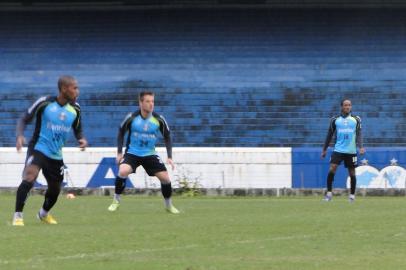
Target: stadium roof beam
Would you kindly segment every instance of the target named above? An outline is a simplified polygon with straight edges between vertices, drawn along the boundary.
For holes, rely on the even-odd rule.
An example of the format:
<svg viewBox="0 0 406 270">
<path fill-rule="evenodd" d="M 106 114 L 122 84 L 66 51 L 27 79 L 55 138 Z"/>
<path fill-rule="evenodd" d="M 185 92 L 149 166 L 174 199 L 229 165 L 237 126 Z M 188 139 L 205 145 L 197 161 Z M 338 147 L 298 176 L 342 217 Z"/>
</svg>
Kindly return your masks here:
<svg viewBox="0 0 406 270">
<path fill-rule="evenodd" d="M 171 9 L 194 8 L 213 8 L 217 9 L 226 8 L 244 9 L 253 8 L 345 8 L 406 8 L 406 1 L 400 0 L 124 0 L 120 1 L 108 0 L 104 1 L 100 0 L 93 1 L 89 0 L 85 1 L 78 0 L 74 1 L 58 0 L 52 1 L 48 0 L 44 1 L 29 1 L 25 0 L 21 1 L 14 1 L 0 2 L 0 10 L 116 10 L 139 9 Z"/>
</svg>

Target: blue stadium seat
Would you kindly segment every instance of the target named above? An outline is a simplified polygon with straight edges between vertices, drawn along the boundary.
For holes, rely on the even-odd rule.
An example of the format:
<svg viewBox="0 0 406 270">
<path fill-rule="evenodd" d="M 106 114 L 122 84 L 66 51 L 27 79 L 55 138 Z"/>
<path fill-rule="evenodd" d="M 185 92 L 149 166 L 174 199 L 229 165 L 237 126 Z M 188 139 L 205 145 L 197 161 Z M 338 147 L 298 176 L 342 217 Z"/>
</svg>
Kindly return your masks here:
<svg viewBox="0 0 406 270">
<path fill-rule="evenodd" d="M 108 13 L 102 11 L 60 12 L 0 12 L 0 146 L 14 146 L 15 121 L 38 96 L 56 93 L 56 79 L 62 74 L 71 74 L 78 78 L 81 89 L 80 103 L 82 107 L 85 132 L 92 146 L 114 146 L 117 126 L 126 114 L 137 107 L 136 94 L 146 88 L 156 92 L 156 111 L 165 115 L 171 127 L 175 146 L 321 146 L 327 130 L 329 118 L 338 113 L 340 100 L 345 97 L 353 100 L 354 112 L 362 117 L 365 141 L 368 146 L 406 146 L 406 60 L 404 27 L 406 18 L 401 10 L 292 10 L 224 10 L 116 11 Z M 27 131 L 27 137 L 33 129 L 31 125 Z"/>
</svg>

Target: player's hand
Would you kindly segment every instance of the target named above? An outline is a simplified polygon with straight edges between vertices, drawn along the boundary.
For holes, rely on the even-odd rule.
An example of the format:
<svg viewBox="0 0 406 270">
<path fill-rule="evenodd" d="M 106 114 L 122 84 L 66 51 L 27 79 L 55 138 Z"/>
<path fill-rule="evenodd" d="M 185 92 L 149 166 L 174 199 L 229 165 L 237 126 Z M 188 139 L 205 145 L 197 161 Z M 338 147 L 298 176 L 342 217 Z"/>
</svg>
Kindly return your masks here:
<svg viewBox="0 0 406 270">
<path fill-rule="evenodd" d="M 167 164 L 168 162 L 171 166 L 172 170 L 176 169 L 175 168 L 175 164 L 174 161 L 170 158 L 167 159 Z"/>
<path fill-rule="evenodd" d="M 364 155 L 366 151 L 365 152 L 365 148 L 360 148 L 360 155 Z"/>
<path fill-rule="evenodd" d="M 116 159 L 117 164 L 121 164 L 119 163 L 121 162 L 123 158 L 123 154 L 122 153 L 118 153 Z"/>
<path fill-rule="evenodd" d="M 83 138 L 78 140 L 79 144 L 79 148 L 81 148 L 81 152 L 82 150 L 83 152 L 88 145 L 88 143 L 86 139 Z"/>
<path fill-rule="evenodd" d="M 323 150 L 321 154 L 321 159 L 324 159 L 326 155 L 327 151 L 325 150 Z"/>
<path fill-rule="evenodd" d="M 21 136 L 17 136 L 16 143 L 16 148 L 18 152 L 21 152 L 21 150 L 23 146 L 25 143 L 25 137 L 20 135 Z"/>
</svg>

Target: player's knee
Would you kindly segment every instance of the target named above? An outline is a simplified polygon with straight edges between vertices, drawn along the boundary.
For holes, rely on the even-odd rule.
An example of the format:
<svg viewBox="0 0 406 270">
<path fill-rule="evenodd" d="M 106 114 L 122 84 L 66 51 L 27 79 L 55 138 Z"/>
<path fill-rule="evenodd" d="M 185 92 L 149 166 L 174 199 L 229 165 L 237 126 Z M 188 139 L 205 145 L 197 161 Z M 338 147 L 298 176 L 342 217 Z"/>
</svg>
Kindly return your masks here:
<svg viewBox="0 0 406 270">
<path fill-rule="evenodd" d="M 336 172 L 336 168 L 330 168 L 329 170 L 329 174 L 335 174 Z"/>
<path fill-rule="evenodd" d="M 329 173 L 335 174 L 337 169 L 337 165 L 335 164 L 331 164 L 329 169 Z"/>
<path fill-rule="evenodd" d="M 24 178 L 25 181 L 26 179 L 26 181 L 31 183 L 35 182 L 36 178 L 34 175 L 26 174 Z"/>
<path fill-rule="evenodd" d="M 160 182 L 163 184 L 170 184 L 171 182 L 169 178 L 165 179 L 167 178 L 163 179 L 160 179 Z"/>
<path fill-rule="evenodd" d="M 351 177 L 355 177 L 356 175 L 356 174 L 355 170 L 350 170 L 349 173 L 350 178 Z"/>
<path fill-rule="evenodd" d="M 171 181 L 169 175 L 166 171 L 162 172 L 159 172 L 154 175 L 159 179 L 160 182 L 164 184 L 168 184 L 172 182 Z"/>
<path fill-rule="evenodd" d="M 129 174 L 130 173 L 120 172 L 119 170 L 118 177 L 124 179 L 128 178 Z"/>
<path fill-rule="evenodd" d="M 34 182 L 36 180 L 38 175 L 38 171 L 35 170 L 30 168 L 31 169 L 26 169 L 24 172 L 24 180 L 28 182 Z"/>
<path fill-rule="evenodd" d="M 126 167 L 122 166 L 121 165 L 119 169 L 118 176 L 121 178 L 126 178 L 130 175 L 132 171 L 131 170 L 133 169 Z"/>
</svg>

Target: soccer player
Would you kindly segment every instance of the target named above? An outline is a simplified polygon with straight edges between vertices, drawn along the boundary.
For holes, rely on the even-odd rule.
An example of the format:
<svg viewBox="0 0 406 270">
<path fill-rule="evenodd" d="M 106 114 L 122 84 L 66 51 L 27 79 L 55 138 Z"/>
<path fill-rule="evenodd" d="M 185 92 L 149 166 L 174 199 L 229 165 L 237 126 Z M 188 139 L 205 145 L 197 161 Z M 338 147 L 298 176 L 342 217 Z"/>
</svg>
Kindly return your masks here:
<svg viewBox="0 0 406 270">
<path fill-rule="evenodd" d="M 58 81 L 59 92 L 58 96 L 45 96 L 40 98 L 29 108 L 21 119 L 17 123 L 17 132 L 16 148 L 19 153 L 25 141 L 23 133 L 26 126 L 29 123 L 35 118 L 35 129 L 33 136 L 28 145 L 27 156 L 23 173 L 23 179 L 17 190 L 15 212 L 13 219 L 12 225 L 17 226 L 24 226 L 23 215 L 23 210 L 28 194 L 35 182 L 41 169 L 48 185 L 43 205 L 37 216 L 43 222 L 49 224 L 57 224 L 57 221 L 48 213 L 56 202 L 61 189 L 61 185 L 64 175 L 64 164 L 62 156 L 62 149 L 69 133 L 73 129 L 74 134 L 79 143 L 79 147 L 83 149 L 87 146 L 87 142 L 82 133 L 81 118 L 81 113 L 79 105 L 76 101 L 79 94 L 78 83 L 72 76 L 61 76 Z"/>
<path fill-rule="evenodd" d="M 350 190 L 349 201 L 352 202 L 355 200 L 356 178 L 355 168 L 357 167 L 357 144 L 361 155 L 365 153 L 363 146 L 363 142 L 361 132 L 361 121 L 360 117 L 351 114 L 352 107 L 351 100 L 346 99 L 341 102 L 341 114 L 332 118 L 330 124 L 322 152 L 321 156 L 323 159 L 326 155 L 327 149 L 334 134 L 336 139 L 334 149 L 330 159 L 330 166 L 327 178 L 327 192 L 324 198 L 325 201 L 332 201 L 332 188 L 335 174 L 338 166 L 343 162 L 348 171 L 351 180 L 350 183 Z"/>
<path fill-rule="evenodd" d="M 179 212 L 173 205 L 171 201 L 172 190 L 170 178 L 166 168 L 160 157 L 156 154 L 155 147 L 159 131 L 164 139 L 168 157 L 167 161 L 174 170 L 174 163 L 172 159 L 172 148 L 170 132 L 168 125 L 162 116 L 154 112 L 154 93 L 149 91 L 144 91 L 139 94 L 139 110 L 133 113 L 128 114 L 120 125 L 118 135 L 117 162 L 119 165 L 119 171 L 115 181 L 115 193 L 112 204 L 108 208 L 109 211 L 115 211 L 120 207 L 121 195 L 125 188 L 127 176 L 135 172 L 137 167 L 141 165 L 150 176 L 155 176 L 161 181 L 161 191 L 164 198 L 166 211 L 173 214 L 178 214 Z M 126 150 L 123 157 L 122 150 L 124 141 L 124 137 L 127 132 Z"/>
</svg>

